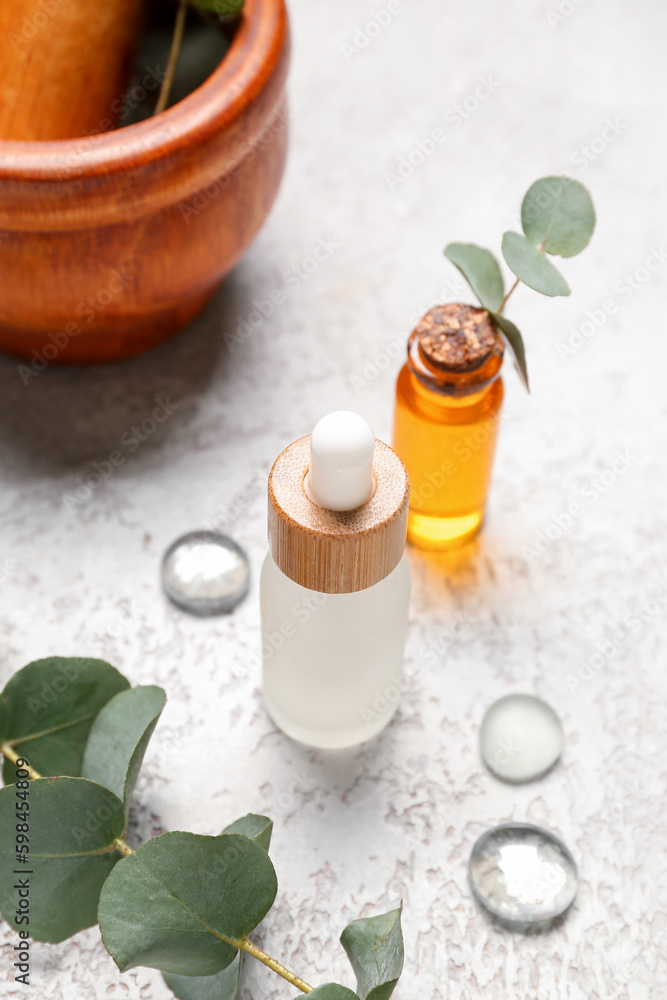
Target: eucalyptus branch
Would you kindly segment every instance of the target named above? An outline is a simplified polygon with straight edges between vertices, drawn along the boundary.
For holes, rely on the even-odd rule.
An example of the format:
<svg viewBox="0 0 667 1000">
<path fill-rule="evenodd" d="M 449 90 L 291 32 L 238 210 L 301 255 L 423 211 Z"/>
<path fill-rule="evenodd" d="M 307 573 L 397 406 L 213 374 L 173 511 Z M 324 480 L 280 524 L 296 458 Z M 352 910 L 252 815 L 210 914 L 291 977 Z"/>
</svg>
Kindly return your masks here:
<svg viewBox="0 0 667 1000">
<path fill-rule="evenodd" d="M 503 234 L 501 248 L 503 257 L 515 278 L 508 292 L 504 293 L 504 280 L 497 259 L 489 250 L 470 243 L 450 243 L 445 247 L 444 254 L 458 269 L 469 284 L 498 331 L 509 345 L 525 387 L 529 389 L 528 372 L 522 335 L 516 326 L 502 314 L 510 297 L 520 282 L 547 296 L 565 296 L 570 294 L 570 287 L 548 257 L 553 256 L 571 257 L 582 251 L 590 241 L 595 225 L 595 212 L 590 194 L 582 184 L 567 177 L 547 177 L 534 182 L 524 197 L 521 208 L 521 222 L 523 233 L 508 231 Z"/>
<path fill-rule="evenodd" d="M 357 993 L 334 982 L 314 987 L 256 945 L 249 937 L 267 915 L 277 897 L 278 879 L 269 851 L 273 823 L 266 817 L 250 813 L 227 826 L 217 837 L 174 830 L 148 839 L 135 851 L 124 841 L 126 820 L 142 759 L 166 701 L 165 692 L 155 684 L 131 688 L 127 679 L 109 664 L 97 659 L 52 657 L 30 663 L 9 679 L 0 695 L 0 753 L 17 767 L 16 780 L 0 789 L 0 844 L 11 845 L 0 852 L 0 913 L 17 932 L 16 866 L 41 889 L 31 897 L 30 935 L 33 940 L 59 943 L 98 921 L 104 946 L 122 972 L 141 965 L 160 970 L 168 987 L 182 1000 L 203 1000 L 215 989 L 219 1000 L 238 1000 L 242 952 L 247 953 L 300 992 L 335 1000 L 356 1000 L 373 994 L 389 1000 L 404 966 L 401 909 L 351 922 L 340 938 L 357 978 Z M 45 775 L 34 769 L 20 752 L 25 744 Z"/>
<path fill-rule="evenodd" d="M 219 935 L 227 942 L 237 949 L 241 949 L 262 963 L 302 992 L 306 994 L 313 991 L 313 987 L 287 968 L 281 963 L 267 954 L 246 937 L 237 940 Z M 122 837 L 116 837 L 112 842 L 111 847 L 116 848 L 125 858 L 135 853 Z M 9 742 L 3 742 L 0 746 L 0 752 L 15 764 L 20 760 L 26 760 L 17 754 Z M 44 777 L 25 762 L 22 766 L 27 770 L 30 780 L 37 780 Z"/>
</svg>

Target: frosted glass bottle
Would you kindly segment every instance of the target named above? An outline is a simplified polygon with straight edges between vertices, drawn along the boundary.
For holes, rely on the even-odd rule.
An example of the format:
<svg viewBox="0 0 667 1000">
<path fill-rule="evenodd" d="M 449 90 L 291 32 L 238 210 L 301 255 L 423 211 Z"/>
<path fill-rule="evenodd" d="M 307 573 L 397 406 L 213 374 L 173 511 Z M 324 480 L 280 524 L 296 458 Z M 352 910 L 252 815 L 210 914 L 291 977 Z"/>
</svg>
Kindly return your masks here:
<svg viewBox="0 0 667 1000">
<path fill-rule="evenodd" d="M 354 746 L 377 735 L 391 720 L 399 701 L 410 595 L 410 572 L 404 554 L 409 486 L 405 468 L 390 447 L 376 440 L 367 424 L 358 415 L 341 410 L 321 420 L 310 436 L 293 443 L 278 458 L 269 476 L 269 553 L 264 562 L 260 584 L 262 630 L 263 688 L 266 708 L 276 725 L 292 738 L 311 746 L 330 749 Z"/>
</svg>

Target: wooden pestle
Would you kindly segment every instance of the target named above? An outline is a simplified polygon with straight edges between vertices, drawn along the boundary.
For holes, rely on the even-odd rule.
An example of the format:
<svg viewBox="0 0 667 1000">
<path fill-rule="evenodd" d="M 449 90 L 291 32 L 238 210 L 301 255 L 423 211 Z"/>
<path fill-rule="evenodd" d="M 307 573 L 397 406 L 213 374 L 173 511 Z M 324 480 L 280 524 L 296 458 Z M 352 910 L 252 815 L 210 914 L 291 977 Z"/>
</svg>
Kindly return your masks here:
<svg viewBox="0 0 667 1000">
<path fill-rule="evenodd" d="M 131 72 L 134 52 L 142 22 L 144 0 L 107 0 L 99 4 L 87 0 L 0 0 L 0 140 L 57 140 L 105 131 L 116 124 L 123 94 Z"/>
</svg>

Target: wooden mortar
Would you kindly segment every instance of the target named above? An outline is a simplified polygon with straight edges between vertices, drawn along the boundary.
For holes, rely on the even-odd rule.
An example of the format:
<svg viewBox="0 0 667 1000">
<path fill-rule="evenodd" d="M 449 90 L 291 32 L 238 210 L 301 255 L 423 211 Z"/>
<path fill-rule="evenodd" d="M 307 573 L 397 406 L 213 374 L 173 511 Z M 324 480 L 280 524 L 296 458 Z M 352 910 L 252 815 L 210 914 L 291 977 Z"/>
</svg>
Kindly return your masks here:
<svg viewBox="0 0 667 1000">
<path fill-rule="evenodd" d="M 49 363 L 105 361 L 140 353 L 168 338 L 194 318 L 212 295 L 221 279 L 248 247 L 270 210 L 282 177 L 287 147 L 286 79 L 289 60 L 288 23 L 284 0 L 247 0 L 240 24 L 224 60 L 202 86 L 176 105 L 146 121 L 86 138 L 44 142 L 0 141 L 0 347 L 30 361 L 18 370 L 26 384 Z"/>
</svg>

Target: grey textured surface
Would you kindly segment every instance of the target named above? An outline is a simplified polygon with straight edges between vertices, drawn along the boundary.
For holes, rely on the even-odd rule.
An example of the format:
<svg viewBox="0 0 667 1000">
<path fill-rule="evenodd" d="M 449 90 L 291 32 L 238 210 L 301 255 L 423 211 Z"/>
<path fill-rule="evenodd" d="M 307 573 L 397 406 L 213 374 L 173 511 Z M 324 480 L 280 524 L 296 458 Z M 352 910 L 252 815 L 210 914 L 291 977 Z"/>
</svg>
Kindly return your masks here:
<svg viewBox="0 0 667 1000">
<path fill-rule="evenodd" d="M 665 631 L 666 568 L 664 262 L 651 272 L 640 269 L 665 237 L 664 40 L 667 15 L 657 0 L 562 0 L 563 19 L 550 25 L 559 0 L 458 3 L 412 0 L 360 51 L 343 50 L 379 6 L 356 0 L 322 3 L 293 0 L 292 137 L 286 182 L 266 228 L 204 316 L 174 341 L 139 360 L 87 370 L 47 369 L 24 386 L 12 359 L 1 359 L 2 545 L 1 661 L 3 678 L 30 660 L 50 653 L 105 656 L 136 682 L 162 684 L 170 696 L 136 790 L 131 843 L 164 829 L 214 833 L 246 810 L 269 813 L 276 822 L 272 851 L 281 884 L 277 904 L 257 936 L 264 947 L 314 984 L 336 977 L 353 986 L 338 936 L 346 921 L 405 902 L 406 970 L 396 995 L 401 1000 L 663 1000 L 667 992 L 666 710 Z M 571 299 L 551 300 L 520 289 L 509 313 L 525 332 L 534 391 L 529 398 L 508 366 L 506 407 L 487 527 L 477 544 L 448 557 L 410 553 L 414 584 L 407 667 L 410 683 L 395 722 L 381 738 L 353 753 L 311 753 L 276 733 L 263 711 L 259 692 L 257 574 L 265 549 L 265 475 L 275 455 L 331 408 L 354 407 L 385 440 L 390 433 L 394 379 L 410 324 L 432 303 L 461 295 L 461 285 L 440 251 L 453 238 L 498 247 L 528 185 L 538 176 L 564 171 L 585 181 L 594 192 L 600 223 L 589 250 L 561 267 L 574 290 Z M 465 880 L 469 850 L 482 829 L 507 819 L 533 821 L 557 832 L 572 850 L 580 868 L 581 892 L 565 922 L 546 937 L 523 937 L 493 927 L 473 903 Z M 158 568 L 163 550 L 179 533 L 212 523 L 236 537 L 250 553 L 255 577 L 250 597 L 232 617 L 197 621 L 174 609 L 159 592 Z M 513 789 L 484 774 L 477 754 L 478 727 L 487 704 L 510 691 L 536 692 L 557 709 L 567 733 L 563 759 L 542 782 Z M 120 976 L 92 929 L 62 946 L 35 946 L 32 978 L 40 1000 L 167 1000 L 160 974 L 142 969 Z M 231 351 L 223 338 L 274 290 L 287 290 L 287 301 Z M 446 135 L 420 167 L 392 190 L 386 176 L 437 127 Z M 124 461 L 89 497 L 76 504 L 63 499 L 116 448 Z M 245 998 L 291 997 L 289 986 L 249 962 Z M 173 401 L 173 413 L 134 450 L 132 427 L 150 415 L 157 396 Z M 286 280 L 322 239 L 332 250 L 308 278 Z M 602 323 L 567 356 L 557 349 L 590 317 Z M 455 108 L 473 95 L 482 77 L 493 92 L 463 119 Z M 25 988 L 8 981 L 3 996 L 22 997 Z"/>
</svg>

